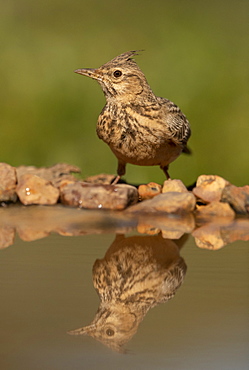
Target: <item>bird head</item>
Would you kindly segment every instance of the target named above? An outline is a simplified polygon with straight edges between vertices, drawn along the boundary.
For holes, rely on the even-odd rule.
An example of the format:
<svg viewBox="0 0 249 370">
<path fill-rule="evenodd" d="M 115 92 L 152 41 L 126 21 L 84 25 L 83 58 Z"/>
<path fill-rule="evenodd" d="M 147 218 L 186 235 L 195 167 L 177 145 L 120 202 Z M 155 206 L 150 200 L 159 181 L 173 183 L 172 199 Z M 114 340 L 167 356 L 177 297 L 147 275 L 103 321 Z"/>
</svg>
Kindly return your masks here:
<svg viewBox="0 0 249 370">
<path fill-rule="evenodd" d="M 140 95 L 147 95 L 151 90 L 144 75 L 133 58 L 138 53 L 135 51 L 130 51 L 120 55 L 96 69 L 88 68 L 78 69 L 73 72 L 90 77 L 98 81 L 101 86 L 107 100 L 112 99 L 131 101 L 136 100 Z"/>
</svg>

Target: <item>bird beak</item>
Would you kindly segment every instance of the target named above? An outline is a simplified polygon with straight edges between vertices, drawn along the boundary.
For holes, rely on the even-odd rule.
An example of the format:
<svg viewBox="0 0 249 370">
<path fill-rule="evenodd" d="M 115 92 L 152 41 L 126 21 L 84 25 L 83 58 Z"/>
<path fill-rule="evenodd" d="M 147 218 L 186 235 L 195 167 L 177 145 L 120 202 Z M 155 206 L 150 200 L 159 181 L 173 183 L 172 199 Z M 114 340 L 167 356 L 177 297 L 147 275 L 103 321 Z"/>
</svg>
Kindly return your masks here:
<svg viewBox="0 0 249 370">
<path fill-rule="evenodd" d="M 82 69 L 78 69 L 73 72 L 86 76 L 87 76 L 94 79 L 102 81 L 102 78 L 103 74 L 97 69 L 88 68 L 84 68 Z"/>
<path fill-rule="evenodd" d="M 91 332 L 96 329 L 95 325 L 91 324 L 90 325 L 83 327 L 80 328 L 75 330 L 68 331 L 67 333 L 71 335 L 86 335 L 86 334 L 90 335 Z"/>
</svg>

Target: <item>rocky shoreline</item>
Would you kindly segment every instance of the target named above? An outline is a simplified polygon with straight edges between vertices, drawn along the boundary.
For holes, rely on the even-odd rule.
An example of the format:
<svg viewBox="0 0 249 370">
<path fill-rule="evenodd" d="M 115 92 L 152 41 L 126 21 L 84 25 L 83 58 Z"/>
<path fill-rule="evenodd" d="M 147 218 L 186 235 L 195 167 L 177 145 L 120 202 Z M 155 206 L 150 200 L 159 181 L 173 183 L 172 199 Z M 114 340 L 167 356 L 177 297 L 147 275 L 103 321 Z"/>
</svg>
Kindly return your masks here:
<svg viewBox="0 0 249 370">
<path fill-rule="evenodd" d="M 234 218 L 238 215 L 249 215 L 249 184 L 239 188 L 221 177 L 216 175 L 202 175 L 198 177 L 195 187 L 189 191 L 180 180 L 166 180 L 162 186 L 156 183 L 152 183 L 136 186 L 120 183 L 114 185 L 110 184 L 116 176 L 103 174 L 81 179 L 77 178 L 73 173 L 80 173 L 80 169 L 76 166 L 65 164 L 57 164 L 51 167 L 42 167 L 26 166 L 14 167 L 5 163 L 0 163 L 0 204 L 4 206 L 11 203 L 19 202 L 23 205 L 52 205 L 60 203 L 66 206 L 88 209 L 102 209 L 120 211 L 137 214 L 142 213 L 160 213 L 184 215 L 193 212 L 199 219 L 212 216 Z"/>
</svg>

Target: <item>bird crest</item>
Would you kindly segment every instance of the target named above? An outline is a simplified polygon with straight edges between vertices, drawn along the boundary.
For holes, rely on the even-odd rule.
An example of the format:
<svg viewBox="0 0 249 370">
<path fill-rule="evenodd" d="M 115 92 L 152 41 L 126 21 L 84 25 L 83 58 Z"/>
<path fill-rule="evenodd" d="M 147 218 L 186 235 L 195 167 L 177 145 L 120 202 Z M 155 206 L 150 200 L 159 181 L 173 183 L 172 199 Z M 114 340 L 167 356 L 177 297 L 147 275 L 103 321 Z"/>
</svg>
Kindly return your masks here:
<svg viewBox="0 0 249 370">
<path fill-rule="evenodd" d="M 136 65 L 136 63 L 134 59 L 135 55 L 136 56 L 140 54 L 138 53 L 144 50 L 136 50 L 132 51 L 129 51 L 121 54 L 117 56 L 107 63 L 104 65 L 116 65 L 127 64 L 127 63 L 132 65 Z"/>
</svg>

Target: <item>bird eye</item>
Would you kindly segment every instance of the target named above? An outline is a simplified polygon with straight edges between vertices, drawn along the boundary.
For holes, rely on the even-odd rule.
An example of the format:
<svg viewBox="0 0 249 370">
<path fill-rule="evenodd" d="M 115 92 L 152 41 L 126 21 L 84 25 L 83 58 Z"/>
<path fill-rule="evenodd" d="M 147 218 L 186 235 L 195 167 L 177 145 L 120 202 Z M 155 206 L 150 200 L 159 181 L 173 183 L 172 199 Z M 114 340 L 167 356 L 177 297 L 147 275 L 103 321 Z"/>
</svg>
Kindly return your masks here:
<svg viewBox="0 0 249 370">
<path fill-rule="evenodd" d="M 118 78 L 119 77 L 123 74 L 122 73 L 120 70 L 115 70 L 113 73 L 114 77 Z"/>
<path fill-rule="evenodd" d="M 109 329 L 106 330 L 106 334 L 111 337 L 112 336 L 116 333 L 114 333 L 114 330 L 113 330 L 109 328 Z"/>
</svg>

